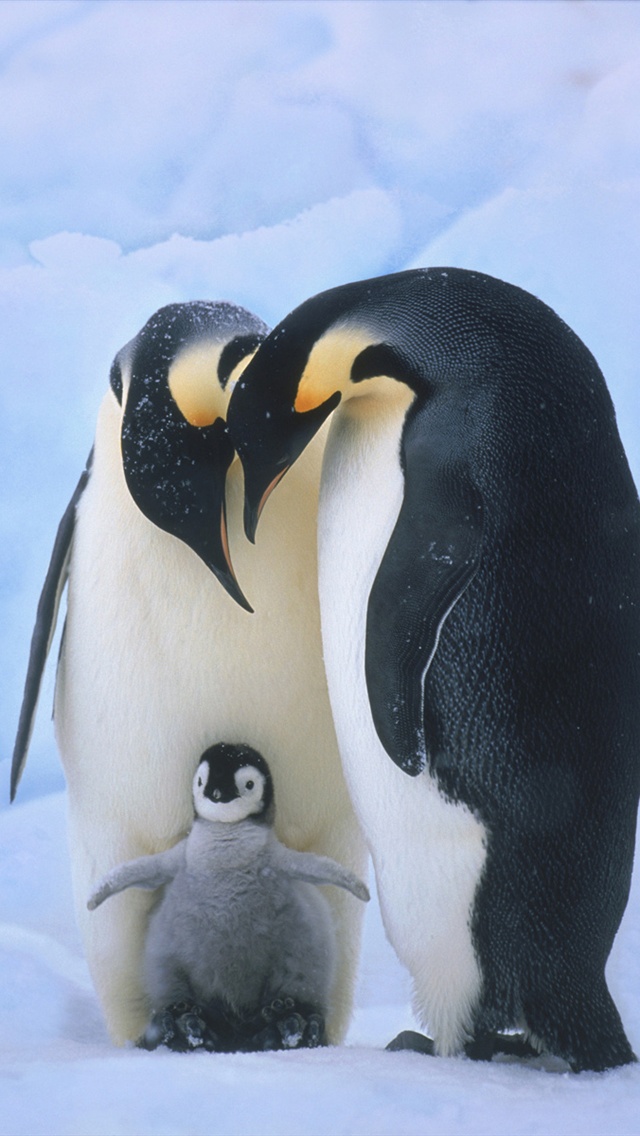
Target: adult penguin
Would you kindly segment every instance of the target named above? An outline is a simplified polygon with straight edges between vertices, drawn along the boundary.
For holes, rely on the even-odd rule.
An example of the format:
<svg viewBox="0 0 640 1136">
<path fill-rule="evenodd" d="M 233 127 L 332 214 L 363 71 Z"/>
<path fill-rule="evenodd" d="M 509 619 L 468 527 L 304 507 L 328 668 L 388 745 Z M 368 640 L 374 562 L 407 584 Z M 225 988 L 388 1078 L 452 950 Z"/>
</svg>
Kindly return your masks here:
<svg viewBox="0 0 640 1136">
<path fill-rule="evenodd" d="M 316 514 L 323 437 L 274 514 L 265 545 L 255 552 L 242 534 L 243 474 L 225 430 L 224 414 L 232 383 L 268 329 L 254 315 L 229 303 L 196 302 L 162 307 L 114 360 L 110 386 L 100 409 L 92 460 L 62 521 L 38 613 L 13 766 L 12 796 L 24 762 L 41 676 L 64 580 L 69 577 L 67 613 L 56 684 L 55 728 L 68 785 L 70 846 L 76 909 L 91 971 L 113 1040 L 139 1039 L 149 1015 L 142 980 L 144 936 L 153 896 L 131 890 L 90 918 L 85 899 L 99 878 L 123 860 L 161 852 L 185 836 L 193 820 L 191 784 L 201 752 L 215 742 L 248 742 L 268 759 L 279 800 L 278 837 L 293 848 L 327 855 L 361 875 L 366 854 L 342 775 L 323 668 L 317 591 Z M 340 1039 L 351 1007 L 361 919 L 360 905 L 352 896 L 329 889 L 339 940 L 338 972 L 327 1023 L 330 1039 Z M 229 552 L 230 545 L 257 610 L 254 615 L 235 580 Z"/>
<path fill-rule="evenodd" d="M 324 650 L 332 707 L 347 781 L 373 857 L 385 926 L 398 955 L 412 974 L 417 1012 L 431 1030 L 437 1054 L 485 1054 L 509 1044 L 499 1031 L 522 1029 L 533 1048 L 560 1056 L 575 1070 L 603 1070 L 635 1059 L 603 976 L 605 964 L 627 900 L 632 867 L 640 768 L 640 508 L 603 378 L 590 352 L 550 308 L 520 289 L 472 271 L 436 268 L 410 271 L 338 287 L 303 302 L 264 340 L 233 393 L 227 424 L 246 471 L 246 531 L 252 539 L 266 499 L 328 415 L 335 411 L 325 453 L 319 512 L 319 577 Z"/>
</svg>

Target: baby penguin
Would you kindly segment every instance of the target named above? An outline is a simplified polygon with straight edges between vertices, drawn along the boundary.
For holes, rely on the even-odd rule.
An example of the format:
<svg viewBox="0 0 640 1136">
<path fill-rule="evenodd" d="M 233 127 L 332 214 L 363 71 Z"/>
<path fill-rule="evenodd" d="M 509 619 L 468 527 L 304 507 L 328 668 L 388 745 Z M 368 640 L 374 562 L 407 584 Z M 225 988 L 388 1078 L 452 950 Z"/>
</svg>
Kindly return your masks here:
<svg viewBox="0 0 640 1136">
<path fill-rule="evenodd" d="M 331 991 L 336 950 L 331 912 L 325 897 L 313 885 L 330 884 L 345 888 L 360 900 L 369 901 L 368 888 L 352 873 L 328 857 L 288 849 L 278 841 L 273 828 L 275 812 L 273 784 L 266 760 L 250 746 L 220 743 L 204 751 L 192 783 L 196 817 L 189 835 L 169 850 L 130 861 L 112 870 L 97 886 L 87 904 L 91 911 L 111 896 L 130 887 L 165 888 L 150 916 L 144 959 L 144 981 L 154 1014 L 138 1044 L 151 1050 L 162 1044 L 179 1051 L 200 1048 L 218 1051 L 295 1048 L 325 1044 L 325 1020 Z"/>
</svg>

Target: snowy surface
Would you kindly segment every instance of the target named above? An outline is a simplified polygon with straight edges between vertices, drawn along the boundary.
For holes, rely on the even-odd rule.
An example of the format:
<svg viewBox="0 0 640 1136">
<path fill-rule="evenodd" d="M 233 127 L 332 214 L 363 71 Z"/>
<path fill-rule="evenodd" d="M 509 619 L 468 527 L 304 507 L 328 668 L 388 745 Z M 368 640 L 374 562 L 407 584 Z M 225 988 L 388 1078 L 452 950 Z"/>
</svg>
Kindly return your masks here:
<svg viewBox="0 0 640 1136">
<path fill-rule="evenodd" d="M 33 618 L 56 527 L 91 445 L 95 417 L 112 357 L 160 304 L 206 297 L 241 302 L 272 324 L 306 296 L 337 283 L 420 264 L 450 264 L 486 271 L 529 289 L 555 308 L 593 350 L 609 383 L 632 470 L 640 481 L 640 4 L 605 0 L 399 2 L 395 0 L 246 1 L 4 0 L 0 4 L 0 603 L 0 762 L 6 786 Z M 394 1032 L 411 1025 L 408 985 L 371 912 L 356 1016 L 346 1049 L 314 1053 L 216 1058 L 116 1051 L 107 1043 L 73 929 L 64 838 L 63 784 L 49 720 L 53 673 L 51 666 L 18 804 L 0 813 L 0 945 L 5 973 L 0 1000 L 0 1134 L 309 1134 L 640 1133 L 640 1074 L 637 1069 L 578 1078 L 509 1065 L 484 1066 L 381 1052 Z M 633 1044 L 640 1050 L 640 917 L 636 890 L 612 957 L 609 978 Z"/>
<path fill-rule="evenodd" d="M 292 1136 L 548 1136 L 632 1136 L 640 1131 L 640 1067 L 631 1067 L 606 1074 L 568 1074 L 508 1063 L 485 1065 L 462 1059 L 436 1059 L 410 1054 L 384 1052 L 384 1045 L 401 1029 L 412 1027 L 407 981 L 384 938 L 376 909 L 368 913 L 357 1009 L 345 1048 L 259 1055 L 177 1054 L 114 1049 L 107 1039 L 74 929 L 65 838 L 65 797 L 60 792 L 0 813 L 0 951 L 3 980 L 0 990 L 0 1136 Z M 610 962 L 609 980 L 633 1043 L 640 1049 L 640 998 L 638 994 L 638 959 L 640 955 L 640 884 L 638 880 Z"/>
</svg>

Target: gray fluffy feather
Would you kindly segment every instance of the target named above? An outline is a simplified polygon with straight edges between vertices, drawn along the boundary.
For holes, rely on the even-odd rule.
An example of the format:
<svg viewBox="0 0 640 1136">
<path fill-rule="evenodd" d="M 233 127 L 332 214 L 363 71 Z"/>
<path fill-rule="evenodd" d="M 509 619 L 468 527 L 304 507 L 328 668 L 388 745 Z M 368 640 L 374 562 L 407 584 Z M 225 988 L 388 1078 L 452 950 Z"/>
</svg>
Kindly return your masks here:
<svg viewBox="0 0 640 1136">
<path fill-rule="evenodd" d="M 331 884 L 345 888 L 362 901 L 370 899 L 368 889 L 355 875 L 331 859 L 286 848 L 277 839 L 272 828 L 249 819 L 231 824 L 196 818 L 188 837 L 167 851 L 124 863 L 106 876 L 90 897 L 87 907 L 94 909 L 110 896 L 129 887 L 154 889 L 164 885 L 164 892 L 150 918 L 144 961 L 146 991 L 154 1010 L 182 1000 L 203 1003 L 219 996 L 235 1011 L 249 1010 L 280 996 L 288 996 L 327 1012 L 335 958 L 335 937 L 329 905 L 314 885 Z"/>
</svg>

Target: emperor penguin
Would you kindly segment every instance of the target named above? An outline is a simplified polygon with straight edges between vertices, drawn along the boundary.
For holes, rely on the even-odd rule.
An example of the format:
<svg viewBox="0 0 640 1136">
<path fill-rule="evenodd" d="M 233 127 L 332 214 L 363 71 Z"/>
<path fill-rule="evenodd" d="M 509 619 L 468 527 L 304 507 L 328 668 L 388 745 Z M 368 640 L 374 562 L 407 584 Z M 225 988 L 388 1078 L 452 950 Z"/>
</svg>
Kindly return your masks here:
<svg viewBox="0 0 640 1136">
<path fill-rule="evenodd" d="M 218 743 L 203 753 L 193 780 L 195 819 L 188 836 L 167 850 L 117 866 L 98 884 L 87 904 L 94 911 L 105 899 L 130 887 L 162 891 L 149 920 L 144 956 L 144 984 L 153 1015 L 139 1044 L 148 1049 L 163 1044 L 173 1049 L 254 1050 L 312 1047 L 325 1043 L 325 1022 L 330 1000 L 336 951 L 334 925 L 328 901 L 313 885 L 329 884 L 344 888 L 363 902 L 369 899 L 368 889 L 355 875 L 328 857 L 288 849 L 274 834 L 274 791 L 268 764 L 251 746 Z"/>
<path fill-rule="evenodd" d="M 218 741 L 249 743 L 268 760 L 278 796 L 277 836 L 295 850 L 330 856 L 360 876 L 366 871 L 367 854 L 342 774 L 323 665 L 317 585 L 316 520 L 323 437 L 299 467 L 299 478 L 281 493 L 264 546 L 254 550 L 242 532 L 243 478 L 223 421 L 229 392 L 241 369 L 268 329 L 256 316 L 228 302 L 190 302 L 160 308 L 115 358 L 108 391 L 100 408 L 92 457 L 61 523 L 38 612 L 13 763 L 12 797 L 24 763 L 42 674 L 62 589 L 68 575 L 67 611 L 57 674 L 54 711 L 56 735 L 68 785 L 68 824 L 75 904 L 90 970 L 114 1042 L 139 1039 L 150 1015 L 143 979 L 144 941 L 153 897 L 141 890 L 128 890 L 89 918 L 85 900 L 98 880 L 118 863 L 168 850 L 188 833 L 193 817 L 191 782 L 204 748 Z M 338 942 L 335 981 L 327 1027 L 329 1041 L 339 1041 L 349 1021 L 359 946 L 361 907 L 347 892 L 330 889 Z M 230 548 L 256 608 L 255 614 L 236 582 Z"/>
<path fill-rule="evenodd" d="M 640 776 L 640 509 L 603 376 L 588 349 L 549 307 L 517 287 L 476 272 L 448 267 L 407 271 L 333 288 L 302 303 L 263 341 L 234 390 L 226 421 L 246 474 L 246 533 L 253 538 L 261 510 L 323 421 L 334 412 L 323 465 L 318 523 L 320 600 L 325 661 L 334 718 L 347 781 L 372 854 L 386 931 L 413 980 L 415 1007 L 437 1054 L 486 1053 L 509 1044 L 500 1031 L 522 1030 L 522 1045 L 560 1057 L 574 1070 L 601 1070 L 635 1060 L 605 980 L 605 966 L 629 893 Z"/>
</svg>

